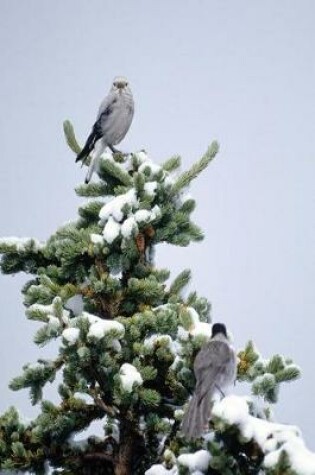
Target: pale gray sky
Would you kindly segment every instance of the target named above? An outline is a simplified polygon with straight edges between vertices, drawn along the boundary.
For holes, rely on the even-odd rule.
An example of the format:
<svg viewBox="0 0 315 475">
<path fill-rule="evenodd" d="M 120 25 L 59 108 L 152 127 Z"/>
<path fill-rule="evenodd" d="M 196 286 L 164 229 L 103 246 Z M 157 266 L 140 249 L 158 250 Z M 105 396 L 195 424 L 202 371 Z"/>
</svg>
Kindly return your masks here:
<svg viewBox="0 0 315 475">
<path fill-rule="evenodd" d="M 235 345 L 239 348 L 252 338 L 264 356 L 280 353 L 292 357 L 303 369 L 303 379 L 283 387 L 276 410 L 277 420 L 299 425 L 310 448 L 314 449 L 315 399 L 314 363 L 314 206 L 315 94 L 315 58 L 314 1 L 272 0 L 259 1 L 191 0 L 120 0 L 46 0 L 0 0 L 1 73 L 0 78 L 0 127 L 2 170 L 0 178 L 0 235 L 33 236 L 44 240 L 62 223 L 75 217 L 79 201 L 72 190 L 85 176 L 64 143 L 61 124 L 65 118 L 72 119 L 81 143 L 86 139 L 100 102 L 115 75 L 124 74 L 130 79 L 136 102 L 135 120 L 121 148 L 130 151 L 145 148 L 155 160 L 161 161 L 176 153 L 181 154 L 186 168 L 199 157 L 214 138 L 221 142 L 221 154 L 191 189 L 199 204 L 194 217 L 207 234 L 204 242 L 185 249 L 163 247 L 157 254 L 157 265 L 171 268 L 173 276 L 186 266 L 193 270 L 193 288 L 210 299 L 213 305 L 213 321 L 225 321 L 234 335 Z M 37 325 L 25 319 L 19 291 L 26 278 L 0 276 L 0 357 L 2 362 L 0 384 L 0 412 L 14 403 L 30 418 L 34 413 L 25 391 L 14 393 L 7 389 L 8 381 L 19 372 L 24 363 L 46 355 L 48 350 L 35 348 L 31 340 Z"/>
</svg>

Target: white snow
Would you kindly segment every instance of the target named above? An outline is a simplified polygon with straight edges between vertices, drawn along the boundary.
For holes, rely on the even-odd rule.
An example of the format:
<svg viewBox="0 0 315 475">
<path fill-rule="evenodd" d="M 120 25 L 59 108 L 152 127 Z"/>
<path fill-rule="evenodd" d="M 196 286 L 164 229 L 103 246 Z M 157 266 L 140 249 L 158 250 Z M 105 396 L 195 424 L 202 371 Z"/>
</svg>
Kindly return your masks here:
<svg viewBox="0 0 315 475">
<path fill-rule="evenodd" d="M 249 408 L 245 398 L 240 397 L 232 395 L 223 399 L 218 403 L 213 406 L 212 415 L 220 418 L 232 425 L 238 425 L 242 424 L 244 420 L 247 420 L 249 413 Z"/>
<path fill-rule="evenodd" d="M 280 449 L 274 451 L 270 453 L 265 457 L 264 464 L 265 467 L 268 468 L 275 466 L 279 459 L 280 455 L 284 449 L 289 457 L 293 470 L 300 475 L 315 475 L 315 454 L 307 449 L 304 444 L 303 440 L 296 437 L 283 444 Z"/>
<path fill-rule="evenodd" d="M 133 188 L 127 192 L 114 198 L 104 205 L 101 209 L 99 213 L 101 224 L 103 224 L 107 221 L 110 216 L 114 218 L 118 222 L 122 220 L 124 215 L 123 214 L 122 208 L 127 204 L 131 206 L 138 207 L 138 202 L 136 196 L 136 190 Z"/>
<path fill-rule="evenodd" d="M 52 304 L 47 305 L 35 303 L 28 307 L 26 311 L 26 315 L 34 316 L 38 313 L 40 315 L 42 320 L 46 322 L 48 326 L 51 330 L 57 330 L 61 327 L 61 323 L 60 319 L 56 315 L 59 311 L 55 306 L 60 297 L 56 297 Z M 69 316 L 69 311 L 66 309 L 62 309 L 62 313 L 61 320 L 65 322 Z"/>
<path fill-rule="evenodd" d="M 73 396 L 82 400 L 87 404 L 94 404 L 94 400 L 90 395 L 86 393 L 76 391 Z"/>
<path fill-rule="evenodd" d="M 177 467 L 175 466 L 170 469 L 167 469 L 164 465 L 160 464 L 153 464 L 145 473 L 145 475 L 177 475 L 178 473 Z"/>
<path fill-rule="evenodd" d="M 139 210 L 134 214 L 134 218 L 138 223 L 145 222 L 149 222 L 151 218 L 151 211 L 142 209 L 143 210 Z"/>
<path fill-rule="evenodd" d="M 182 327 L 183 326 L 178 326 L 177 335 L 178 338 L 183 341 L 188 341 L 189 337 L 189 332 Z"/>
<path fill-rule="evenodd" d="M 48 327 L 52 330 L 53 330 L 57 331 L 61 326 L 60 320 L 56 317 L 52 315 L 49 315 L 48 323 Z"/>
<path fill-rule="evenodd" d="M 123 237 L 127 239 L 131 237 L 132 235 L 137 233 L 138 231 L 138 226 L 134 216 L 133 215 L 124 220 L 121 226 L 121 233 Z"/>
<path fill-rule="evenodd" d="M 101 235 L 93 233 L 91 233 L 90 236 L 91 240 L 93 244 L 103 244 L 104 242 L 104 237 Z"/>
<path fill-rule="evenodd" d="M 171 335 L 163 334 L 154 334 L 149 337 L 146 338 L 143 343 L 145 347 L 150 348 L 148 349 L 153 349 L 155 345 L 162 342 L 167 344 L 167 346 L 174 355 L 175 356 L 179 352 L 180 348 L 181 348 L 179 343 L 173 340 L 170 336 Z"/>
<path fill-rule="evenodd" d="M 213 417 L 217 417 L 221 421 L 229 425 L 237 425 L 242 435 L 245 440 L 255 440 L 265 455 L 264 466 L 270 468 L 276 465 L 283 450 L 287 452 L 293 469 L 300 475 L 315 475 L 315 454 L 311 452 L 306 448 L 299 429 L 295 426 L 276 423 L 254 417 L 249 414 L 249 408 L 245 397 L 232 395 L 226 397 L 219 402 L 215 403 L 212 411 Z"/>
<path fill-rule="evenodd" d="M 212 333 L 212 326 L 209 324 L 205 322 L 199 322 L 195 324 L 194 328 L 192 328 L 190 332 L 192 334 L 190 335 L 197 336 L 202 335 L 208 338 L 210 338 Z"/>
<path fill-rule="evenodd" d="M 151 213 L 151 219 L 154 220 L 161 216 L 161 210 L 159 206 L 157 205 L 156 205 L 152 208 Z"/>
<path fill-rule="evenodd" d="M 83 319 L 88 321 L 89 327 L 88 338 L 94 338 L 99 339 L 104 337 L 109 332 L 114 330 L 119 333 L 117 337 L 117 335 L 113 336 L 111 343 L 112 348 L 116 351 L 119 351 L 121 348 L 118 338 L 122 338 L 124 336 L 125 330 L 123 325 L 117 321 L 113 320 L 105 320 L 97 316 L 87 312 L 83 311 L 80 314 L 73 318 L 69 319 L 69 321 L 64 323 L 70 327 L 66 329 L 78 331 L 78 323 Z M 62 334 L 64 335 L 66 330 Z"/>
<path fill-rule="evenodd" d="M 150 176 L 153 176 L 159 173 L 161 169 L 161 166 L 157 164 L 154 163 L 151 159 L 147 158 L 140 166 L 138 170 L 141 174 L 142 173 L 147 169 L 149 170 Z"/>
<path fill-rule="evenodd" d="M 88 312 L 83 311 L 81 315 L 79 316 L 89 321 L 90 325 L 97 322 L 101 320 L 100 317 L 97 316 Z M 75 319 L 72 319 L 72 323 L 74 320 Z"/>
<path fill-rule="evenodd" d="M 119 223 L 118 223 L 110 216 L 104 228 L 103 232 L 104 240 L 110 244 L 119 236 L 121 227 Z"/>
<path fill-rule="evenodd" d="M 0 246 L 2 245 L 14 248 L 15 250 L 19 252 L 24 251 L 31 246 L 33 251 L 37 251 L 37 252 L 44 248 L 45 244 L 35 239 L 27 237 L 22 238 L 14 237 L 3 237 L 5 238 L 0 238 Z"/>
<path fill-rule="evenodd" d="M 194 199 L 193 198 L 193 197 L 191 193 L 184 193 L 180 198 L 181 203 L 185 203 L 186 201 Z"/>
<path fill-rule="evenodd" d="M 144 191 L 150 196 L 154 196 L 156 193 L 157 186 L 157 182 L 155 181 L 152 181 L 145 183 L 144 187 Z"/>
<path fill-rule="evenodd" d="M 160 206 L 156 205 L 151 209 L 153 210 L 149 210 L 141 209 L 134 213 L 134 218 L 136 222 L 141 223 L 147 223 L 156 219 L 161 215 L 161 211 Z"/>
<path fill-rule="evenodd" d="M 142 150 L 139 152 L 138 152 L 135 154 L 138 160 L 141 164 L 146 161 L 148 160 L 148 156 L 146 152 Z"/>
<path fill-rule="evenodd" d="M 189 312 L 192 322 L 189 332 L 192 336 L 197 336 L 202 335 L 208 338 L 210 338 L 212 333 L 212 325 L 208 323 L 204 322 L 201 322 L 200 319 L 199 315 L 196 310 L 192 307 L 187 307 L 187 311 Z"/>
<path fill-rule="evenodd" d="M 168 174 L 168 175 L 165 176 L 164 181 L 164 185 L 166 186 L 170 186 L 174 185 L 175 181 L 176 181 L 175 178 Z"/>
<path fill-rule="evenodd" d="M 107 160 L 113 162 L 117 165 L 121 165 L 119 164 L 114 160 L 112 155 L 111 152 L 107 151 L 103 153 L 102 154 L 102 158 L 103 160 Z"/>
<path fill-rule="evenodd" d="M 63 322 L 67 322 L 69 320 L 70 314 L 70 313 L 68 309 L 64 309 L 62 310 L 62 314 L 61 318 Z"/>
<path fill-rule="evenodd" d="M 119 337 L 122 338 L 124 335 L 125 331 L 124 327 L 121 323 L 114 320 L 105 320 L 98 317 L 88 314 L 89 316 L 88 318 L 91 324 L 89 330 L 87 337 L 90 338 L 101 339 L 105 337 L 105 335 L 114 330 L 119 333 Z M 83 315 L 87 316 L 87 313 L 83 311 Z"/>
<path fill-rule="evenodd" d="M 182 409 L 178 409 L 174 411 L 174 416 L 175 420 L 182 420 L 182 419 L 184 415 L 184 410 Z"/>
<path fill-rule="evenodd" d="M 179 456 L 177 460 L 178 460 L 179 464 L 189 469 L 191 473 L 197 470 L 198 471 L 204 471 L 208 468 L 211 457 L 208 451 L 206 450 L 200 450 L 192 454 L 183 454 Z"/>
<path fill-rule="evenodd" d="M 31 305 L 28 308 L 26 312 L 31 314 L 37 312 L 43 315 L 49 316 L 47 315 L 52 314 L 53 314 L 53 304 L 47 305 L 35 303 Z"/>
<path fill-rule="evenodd" d="M 80 330 L 77 328 L 66 328 L 62 333 L 62 337 L 67 341 L 68 345 L 74 345 L 78 339 L 80 334 Z"/>
<path fill-rule="evenodd" d="M 134 366 L 128 363 L 125 363 L 121 366 L 120 371 L 120 378 L 123 389 L 128 392 L 131 392 L 133 387 L 134 383 L 138 383 L 140 386 L 143 382 L 143 380 L 140 373 L 139 372 Z"/>
</svg>

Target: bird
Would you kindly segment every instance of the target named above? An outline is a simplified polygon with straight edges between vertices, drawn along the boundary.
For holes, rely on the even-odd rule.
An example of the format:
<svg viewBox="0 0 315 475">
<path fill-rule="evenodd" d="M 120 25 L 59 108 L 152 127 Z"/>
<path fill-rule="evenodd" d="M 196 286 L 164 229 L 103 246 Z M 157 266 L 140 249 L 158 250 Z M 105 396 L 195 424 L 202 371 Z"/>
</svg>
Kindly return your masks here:
<svg viewBox="0 0 315 475">
<path fill-rule="evenodd" d="M 101 155 L 107 147 L 114 153 L 120 152 L 114 147 L 121 142 L 129 130 L 134 114 L 134 102 L 132 93 L 127 79 L 121 75 L 114 78 L 110 91 L 100 105 L 96 120 L 83 148 L 76 158 L 76 162 L 81 161 L 83 165 L 87 160 L 90 153 L 92 155 L 88 171 L 85 182 L 89 183 Z"/>
<path fill-rule="evenodd" d="M 201 437 L 208 425 L 212 409 L 214 396 L 219 395 L 224 396 L 224 391 L 236 381 L 237 359 L 236 354 L 229 342 L 225 325 L 221 323 L 215 323 L 212 327 L 212 331 L 211 338 L 202 347 L 197 354 L 194 363 L 194 371 L 196 379 L 196 387 L 183 418 L 181 432 L 187 440 L 194 440 Z"/>
</svg>

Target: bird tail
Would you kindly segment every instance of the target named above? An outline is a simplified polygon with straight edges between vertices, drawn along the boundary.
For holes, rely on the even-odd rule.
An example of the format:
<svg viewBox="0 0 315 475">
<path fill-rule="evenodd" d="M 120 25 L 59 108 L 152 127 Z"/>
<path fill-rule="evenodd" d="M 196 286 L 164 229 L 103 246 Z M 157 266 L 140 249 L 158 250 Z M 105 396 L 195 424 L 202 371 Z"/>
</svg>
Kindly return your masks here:
<svg viewBox="0 0 315 475">
<path fill-rule="evenodd" d="M 102 154 L 106 148 L 106 144 L 104 144 L 100 139 L 95 145 L 91 158 L 89 165 L 88 171 L 85 179 L 85 183 L 88 184 L 90 181 L 94 172 L 98 170 L 99 166 L 100 158 Z"/>
<path fill-rule="evenodd" d="M 186 439 L 193 440 L 199 438 L 205 430 L 211 415 L 212 405 L 209 395 L 207 395 L 200 397 L 200 395 L 195 393 L 191 399 L 187 410 L 184 416 L 182 424 L 182 432 Z"/>
<path fill-rule="evenodd" d="M 96 165 L 96 158 L 94 157 L 92 157 L 90 162 L 87 174 L 85 180 L 85 184 L 88 184 L 90 181 L 94 172 Z"/>
<path fill-rule="evenodd" d="M 84 164 L 91 151 L 92 151 L 98 138 L 94 131 L 94 129 L 89 136 L 84 146 L 81 151 L 77 156 L 76 158 L 76 162 L 82 160 L 83 165 Z"/>
</svg>

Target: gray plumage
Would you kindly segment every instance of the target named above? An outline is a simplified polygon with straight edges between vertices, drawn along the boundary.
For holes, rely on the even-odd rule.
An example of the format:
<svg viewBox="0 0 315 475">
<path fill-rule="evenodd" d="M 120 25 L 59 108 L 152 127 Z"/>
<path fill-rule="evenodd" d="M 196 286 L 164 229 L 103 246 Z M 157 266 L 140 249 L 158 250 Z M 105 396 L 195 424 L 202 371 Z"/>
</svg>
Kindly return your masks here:
<svg viewBox="0 0 315 475">
<path fill-rule="evenodd" d="M 112 86 L 109 93 L 101 103 L 95 123 L 89 136 L 83 148 L 76 158 L 76 162 L 81 160 L 84 164 L 91 153 L 92 155 L 91 160 L 86 178 L 86 184 L 90 181 L 93 173 L 97 166 L 100 156 L 108 146 L 112 152 L 119 152 L 114 146 L 118 144 L 122 141 L 129 129 L 134 115 L 134 103 L 132 93 L 126 78 L 122 77 L 116 77 L 113 82 Z"/>
<path fill-rule="evenodd" d="M 211 339 L 201 348 L 196 357 L 194 363 L 194 371 L 196 379 L 196 385 L 195 390 L 184 416 L 182 424 L 182 433 L 188 439 L 195 439 L 201 436 L 207 428 L 210 417 L 215 393 L 219 393 L 223 394 L 227 387 L 234 383 L 236 376 L 236 369 L 237 361 L 235 353 L 228 341 L 225 327 L 222 323 L 213 325 Z"/>
</svg>

